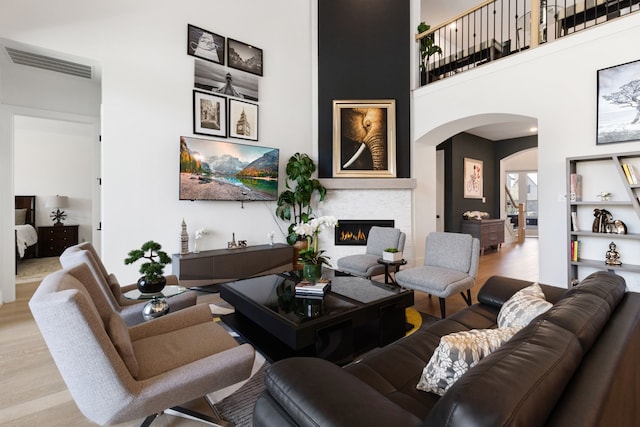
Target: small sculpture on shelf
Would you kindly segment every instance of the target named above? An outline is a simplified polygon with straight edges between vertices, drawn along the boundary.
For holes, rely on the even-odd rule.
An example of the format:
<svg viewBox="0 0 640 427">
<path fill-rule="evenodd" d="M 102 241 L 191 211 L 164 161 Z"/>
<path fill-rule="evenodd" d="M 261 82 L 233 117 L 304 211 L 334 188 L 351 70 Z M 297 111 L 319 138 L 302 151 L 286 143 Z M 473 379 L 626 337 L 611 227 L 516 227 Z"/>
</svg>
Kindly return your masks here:
<svg viewBox="0 0 640 427">
<path fill-rule="evenodd" d="M 234 249 L 239 247 L 237 243 L 236 244 L 235 233 L 232 233 L 232 241 L 228 242 L 228 249 Z"/>
<path fill-rule="evenodd" d="M 594 211 L 594 216 L 595 218 L 592 227 L 592 231 L 595 233 L 604 233 L 623 234 L 627 234 L 627 229 L 626 225 L 623 221 L 619 220 L 614 220 L 610 212 L 604 209 L 600 209 L 596 208 Z"/>
<path fill-rule="evenodd" d="M 609 201 L 611 197 L 611 193 L 609 192 L 602 192 L 598 194 L 597 193 L 597 197 L 599 197 L 601 201 Z"/>
<path fill-rule="evenodd" d="M 184 219 L 183 217 L 181 228 L 181 255 L 185 255 L 189 253 L 188 246 L 189 242 L 189 238 L 187 230 L 187 227 Z"/>
<path fill-rule="evenodd" d="M 612 265 L 619 266 L 623 264 L 620 260 L 620 255 L 618 251 L 617 252 L 616 244 L 612 241 L 609 245 L 609 249 L 606 253 L 606 257 L 605 262 L 606 265 Z"/>
</svg>

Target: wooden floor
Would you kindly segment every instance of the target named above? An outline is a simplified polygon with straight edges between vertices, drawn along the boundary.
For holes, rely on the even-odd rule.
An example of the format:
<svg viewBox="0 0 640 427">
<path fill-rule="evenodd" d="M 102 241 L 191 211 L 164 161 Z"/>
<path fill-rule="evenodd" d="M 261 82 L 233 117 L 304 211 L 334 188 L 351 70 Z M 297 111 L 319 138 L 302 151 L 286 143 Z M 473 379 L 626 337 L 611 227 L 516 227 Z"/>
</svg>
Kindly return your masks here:
<svg viewBox="0 0 640 427">
<path fill-rule="evenodd" d="M 28 301 L 36 288 L 36 284 L 23 284 L 16 287 L 17 298 L 15 302 L 2 305 L 0 311 L 0 426 L 27 427 L 45 425 L 49 427 L 86 426 L 94 426 L 77 409 L 51 357 L 28 308 Z M 472 299 L 477 302 L 477 291 L 487 278 L 495 274 L 533 281 L 538 281 L 538 246 L 536 238 L 528 238 L 524 244 L 508 244 L 497 250 L 486 250 L 480 260 L 477 284 L 472 291 Z M 438 298 L 429 298 L 424 294 L 416 293 L 415 302 L 415 309 L 440 317 Z M 199 422 L 163 415 L 152 424 L 157 427 L 168 426 L 202 426 Z M 463 309 L 466 305 L 460 296 L 447 298 L 447 312 L 451 313 Z M 139 426 L 142 420 L 136 420 L 120 426 Z M 201 409 L 206 405 L 202 402 L 194 403 Z"/>
</svg>

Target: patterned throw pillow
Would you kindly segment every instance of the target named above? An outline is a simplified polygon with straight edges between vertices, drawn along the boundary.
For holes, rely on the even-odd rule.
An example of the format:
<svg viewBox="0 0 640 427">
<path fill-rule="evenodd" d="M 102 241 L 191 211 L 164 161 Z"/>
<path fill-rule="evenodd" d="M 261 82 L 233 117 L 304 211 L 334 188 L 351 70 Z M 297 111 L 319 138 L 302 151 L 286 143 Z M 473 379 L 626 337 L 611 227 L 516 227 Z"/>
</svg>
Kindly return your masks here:
<svg viewBox="0 0 640 427">
<path fill-rule="evenodd" d="M 469 369 L 476 365 L 481 359 L 497 349 L 514 335 L 521 328 L 506 328 L 502 329 L 489 329 L 464 331 L 443 336 L 439 344 L 427 365 L 423 370 L 421 378 L 417 385 L 417 389 L 437 394 L 441 396 Z"/>
<path fill-rule="evenodd" d="M 523 327 L 529 324 L 534 318 L 548 310 L 552 305 L 550 302 L 546 301 L 544 293 L 538 284 L 536 283 L 522 289 L 515 294 L 504 303 L 498 315 L 497 322 L 499 328 L 510 327 Z"/>
</svg>

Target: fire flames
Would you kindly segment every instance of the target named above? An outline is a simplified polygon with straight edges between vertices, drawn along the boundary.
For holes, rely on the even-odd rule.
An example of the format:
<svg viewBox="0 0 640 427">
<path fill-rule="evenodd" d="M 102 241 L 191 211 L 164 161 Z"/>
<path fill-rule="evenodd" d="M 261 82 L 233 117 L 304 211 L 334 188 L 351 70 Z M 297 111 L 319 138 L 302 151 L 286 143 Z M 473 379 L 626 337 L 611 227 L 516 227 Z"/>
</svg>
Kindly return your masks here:
<svg viewBox="0 0 640 427">
<path fill-rule="evenodd" d="M 340 241 L 366 241 L 366 234 L 359 229 L 356 233 L 349 231 L 342 231 L 340 234 Z"/>
</svg>

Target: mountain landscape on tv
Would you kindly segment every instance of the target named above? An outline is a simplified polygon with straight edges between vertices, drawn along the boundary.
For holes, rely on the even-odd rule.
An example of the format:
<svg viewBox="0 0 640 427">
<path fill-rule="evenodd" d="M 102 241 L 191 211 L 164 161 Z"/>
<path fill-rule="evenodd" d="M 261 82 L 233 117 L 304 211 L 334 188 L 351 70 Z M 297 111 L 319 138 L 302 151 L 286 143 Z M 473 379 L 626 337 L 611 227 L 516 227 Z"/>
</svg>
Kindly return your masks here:
<svg viewBox="0 0 640 427">
<path fill-rule="evenodd" d="M 180 200 L 276 200 L 278 188 L 278 171 L 279 149 L 186 137 L 182 136 L 180 140 Z"/>
</svg>

